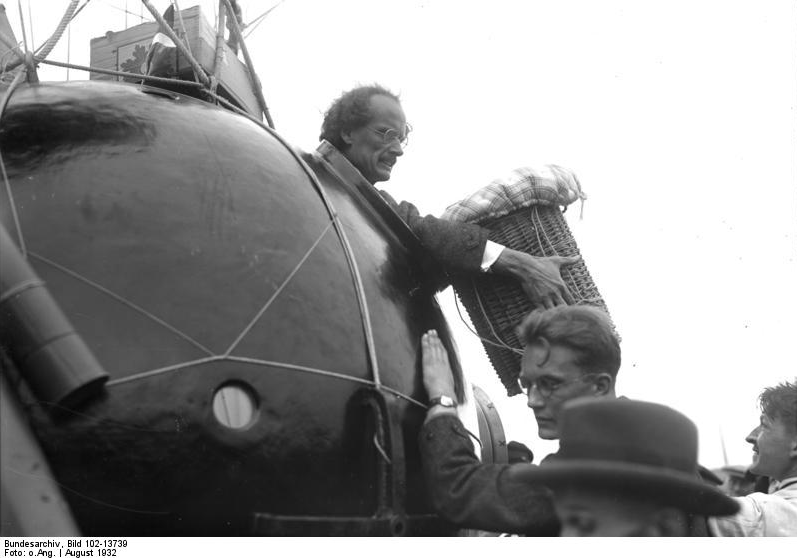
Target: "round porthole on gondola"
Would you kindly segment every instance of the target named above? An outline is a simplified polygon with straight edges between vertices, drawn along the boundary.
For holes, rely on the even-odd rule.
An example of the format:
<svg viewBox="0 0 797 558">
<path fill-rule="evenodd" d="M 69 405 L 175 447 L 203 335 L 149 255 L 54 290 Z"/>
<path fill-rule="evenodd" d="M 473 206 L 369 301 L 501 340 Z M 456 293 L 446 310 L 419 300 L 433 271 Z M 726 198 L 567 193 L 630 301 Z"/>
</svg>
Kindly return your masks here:
<svg viewBox="0 0 797 558">
<path fill-rule="evenodd" d="M 225 427 L 235 430 L 242 430 L 253 424 L 257 417 L 258 411 L 258 405 L 256 397 L 251 387 L 241 382 L 230 382 L 219 387 L 214 394 L 212 408 L 215 419 Z"/>
</svg>

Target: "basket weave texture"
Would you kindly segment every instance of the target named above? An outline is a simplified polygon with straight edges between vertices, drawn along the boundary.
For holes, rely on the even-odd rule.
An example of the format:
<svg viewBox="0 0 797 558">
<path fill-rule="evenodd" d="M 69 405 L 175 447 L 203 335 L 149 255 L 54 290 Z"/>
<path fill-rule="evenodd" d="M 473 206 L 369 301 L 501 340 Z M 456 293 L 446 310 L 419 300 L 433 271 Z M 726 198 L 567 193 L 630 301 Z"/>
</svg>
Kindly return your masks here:
<svg viewBox="0 0 797 558">
<path fill-rule="evenodd" d="M 527 314 L 536 308 L 526 295 L 519 283 L 512 278 L 490 274 L 479 274 L 475 276 L 454 279 L 453 286 L 479 335 L 492 365 L 510 396 L 521 393 L 518 378 L 523 347 L 516 334 L 516 328 Z M 510 248 L 536 256 L 580 256 L 579 250 L 560 208 L 556 206 L 533 205 L 501 217 L 485 220 L 477 224 L 489 230 L 489 239 Z M 562 277 L 577 304 L 593 305 L 609 312 L 582 258 L 578 263 L 563 267 L 561 271 Z"/>
</svg>

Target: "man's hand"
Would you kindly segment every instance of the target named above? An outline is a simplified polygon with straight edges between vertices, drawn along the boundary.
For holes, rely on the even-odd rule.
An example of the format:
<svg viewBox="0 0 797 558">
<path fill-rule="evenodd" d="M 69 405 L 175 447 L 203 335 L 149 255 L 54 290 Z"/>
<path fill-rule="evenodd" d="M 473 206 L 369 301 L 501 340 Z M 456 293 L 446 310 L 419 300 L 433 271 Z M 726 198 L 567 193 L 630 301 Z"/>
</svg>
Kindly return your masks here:
<svg viewBox="0 0 797 558">
<path fill-rule="evenodd" d="M 572 265 L 580 260 L 580 256 L 564 257 L 560 256 L 542 257 L 536 257 L 506 247 L 493 265 L 493 269 L 498 273 L 514 276 L 520 283 L 525 293 L 536 306 L 541 306 L 547 309 L 560 305 L 573 304 L 574 300 L 561 276 L 561 267 L 565 265 Z"/>
<path fill-rule="evenodd" d="M 430 399 L 445 395 L 456 400 L 456 394 L 453 375 L 451 370 L 447 352 L 438 335 L 436 330 L 430 330 L 423 335 L 421 340 L 423 377 L 424 386 Z M 456 409 L 435 405 L 428 411 L 426 418 L 426 422 L 441 414 L 456 415 Z"/>
<path fill-rule="evenodd" d="M 456 400 L 456 394 L 453 375 L 451 370 L 447 352 L 438 335 L 436 330 L 430 330 L 423 335 L 421 340 L 423 377 L 424 386 L 430 399 L 446 395 Z M 453 412 L 453 409 L 446 409 Z"/>
</svg>

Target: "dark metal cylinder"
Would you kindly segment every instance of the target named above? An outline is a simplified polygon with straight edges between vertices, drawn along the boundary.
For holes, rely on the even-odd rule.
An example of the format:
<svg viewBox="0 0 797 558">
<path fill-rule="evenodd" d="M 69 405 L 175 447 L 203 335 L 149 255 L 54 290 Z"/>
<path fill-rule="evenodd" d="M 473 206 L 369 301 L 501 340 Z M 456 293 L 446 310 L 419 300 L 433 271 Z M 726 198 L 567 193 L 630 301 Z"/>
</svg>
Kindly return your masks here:
<svg viewBox="0 0 797 558">
<path fill-rule="evenodd" d="M 20 253 L 7 231 L 0 224 L 0 344 L 8 350 L 9 354 L 38 398 L 44 402 L 65 407 L 77 406 L 98 391 L 108 379 L 108 375 L 79 336 L 47 290 L 44 284 Z"/>
</svg>

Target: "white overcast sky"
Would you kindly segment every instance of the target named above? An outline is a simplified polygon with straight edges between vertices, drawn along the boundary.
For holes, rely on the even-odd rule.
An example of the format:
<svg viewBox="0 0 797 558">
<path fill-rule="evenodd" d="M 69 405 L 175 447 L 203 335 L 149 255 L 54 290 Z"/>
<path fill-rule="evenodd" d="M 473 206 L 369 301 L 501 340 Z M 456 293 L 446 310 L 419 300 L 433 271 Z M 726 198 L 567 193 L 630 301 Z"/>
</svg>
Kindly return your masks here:
<svg viewBox="0 0 797 558">
<path fill-rule="evenodd" d="M 757 421 L 756 397 L 762 388 L 797 376 L 794 348 L 797 343 L 797 195 L 795 104 L 797 100 L 797 8 L 793 1 L 537 1 L 285 0 L 247 39 L 278 132 L 296 146 L 309 151 L 316 146 L 322 114 L 335 95 L 359 83 L 379 82 L 400 93 L 413 131 L 409 147 L 385 187 L 397 198 L 412 201 L 425 213 L 441 214 L 445 207 L 516 167 L 554 162 L 574 170 L 588 196 L 582 221 L 577 206 L 567 213 L 569 224 L 623 338 L 623 366 L 617 381 L 620 394 L 660 402 L 684 412 L 699 425 L 702 463 L 710 467 L 723 465 L 719 431 L 724 433 L 730 463 L 749 464 L 750 450 L 743 438 Z M 450 290 L 440 296 L 454 329 L 468 375 L 497 402 L 509 437 L 528 443 L 540 458 L 554 447 L 536 440 L 533 418 L 522 397 L 507 399 L 479 344 L 458 321 Z M 69 57 L 73 63 L 88 64 L 90 39 L 151 18 L 136 0 L 92 0 L 72 24 Z M 38 46 L 54 29 L 68 1 L 21 0 L 25 18 L 32 13 L 34 40 Z M 248 23 L 277 2 L 243 1 L 244 19 Z M 183 9 L 199 3 L 212 21 L 217 2 L 180 0 Z M 65 80 L 66 70 L 41 67 L 43 80 Z M 20 41 L 16 1 L 5 4 Z M 50 58 L 67 61 L 66 36 Z M 87 79 L 83 72 L 70 71 L 70 79 Z M 163 12 L 169 1 L 152 2 Z"/>
</svg>

